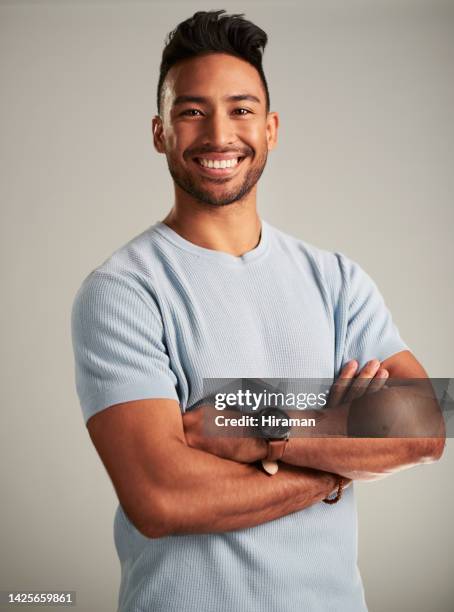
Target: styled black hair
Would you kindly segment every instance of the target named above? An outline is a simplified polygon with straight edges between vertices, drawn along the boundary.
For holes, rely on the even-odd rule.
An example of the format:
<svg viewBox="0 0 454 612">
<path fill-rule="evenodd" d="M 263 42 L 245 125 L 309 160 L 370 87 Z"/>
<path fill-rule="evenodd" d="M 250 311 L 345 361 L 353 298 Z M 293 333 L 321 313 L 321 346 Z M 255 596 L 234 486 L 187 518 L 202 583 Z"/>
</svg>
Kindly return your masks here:
<svg viewBox="0 0 454 612">
<path fill-rule="evenodd" d="M 172 66 L 182 60 L 200 55 L 207 52 L 218 52 L 233 55 L 246 61 L 256 68 L 262 81 L 266 95 L 266 111 L 270 111 L 270 98 L 267 84 L 262 65 L 262 55 L 268 40 L 266 33 L 253 23 L 243 18 L 245 14 L 220 15 L 226 13 L 226 10 L 198 11 L 191 17 L 182 22 L 166 36 L 160 69 L 160 75 L 157 90 L 157 104 L 158 114 L 161 114 L 161 91 L 165 77 Z"/>
</svg>

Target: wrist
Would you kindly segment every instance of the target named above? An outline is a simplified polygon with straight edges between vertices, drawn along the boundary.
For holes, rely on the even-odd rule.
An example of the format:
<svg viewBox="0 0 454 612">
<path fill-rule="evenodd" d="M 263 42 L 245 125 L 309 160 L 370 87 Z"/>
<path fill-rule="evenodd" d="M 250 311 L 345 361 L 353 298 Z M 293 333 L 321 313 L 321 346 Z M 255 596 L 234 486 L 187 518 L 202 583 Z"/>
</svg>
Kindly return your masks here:
<svg viewBox="0 0 454 612">
<path fill-rule="evenodd" d="M 331 497 L 335 495 L 337 493 L 339 484 L 339 476 L 335 474 L 331 473 L 329 473 L 330 476 L 329 481 L 329 485 L 326 493 L 326 497 Z"/>
<path fill-rule="evenodd" d="M 295 437 L 290 437 L 286 445 L 284 453 L 281 459 L 282 462 L 301 467 L 311 467 L 306 454 L 309 449 L 309 438 Z"/>
<path fill-rule="evenodd" d="M 346 481 L 340 475 L 335 475 L 335 485 L 334 489 L 330 491 L 329 495 L 325 497 L 322 501 L 327 504 L 335 504 L 341 499 Z"/>
<path fill-rule="evenodd" d="M 254 440 L 256 450 L 257 454 L 257 460 L 261 460 L 266 458 L 268 453 L 268 442 L 267 440 L 263 438 L 255 437 Z"/>
<path fill-rule="evenodd" d="M 258 448 L 263 467 L 267 473 L 274 474 L 278 471 L 278 466 L 277 462 L 281 460 L 287 446 L 291 427 L 288 421 L 288 414 L 283 410 L 276 407 L 269 407 L 261 410 L 258 414 L 258 428 L 260 435 L 259 448 Z"/>
</svg>

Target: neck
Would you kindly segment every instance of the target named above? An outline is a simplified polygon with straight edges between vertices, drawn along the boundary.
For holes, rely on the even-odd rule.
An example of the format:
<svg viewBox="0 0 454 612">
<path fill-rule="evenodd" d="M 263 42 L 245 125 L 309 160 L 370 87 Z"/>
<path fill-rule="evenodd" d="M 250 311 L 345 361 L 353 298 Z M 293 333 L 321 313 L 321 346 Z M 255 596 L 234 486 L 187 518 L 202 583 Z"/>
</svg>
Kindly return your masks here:
<svg viewBox="0 0 454 612">
<path fill-rule="evenodd" d="M 256 247 L 260 240 L 261 221 L 257 213 L 254 188 L 250 193 L 247 201 L 241 201 L 223 206 L 209 206 L 193 200 L 181 202 L 176 199 L 174 206 L 163 221 L 168 226 L 188 241 L 205 248 L 226 252 L 235 256 L 240 256 Z"/>
</svg>

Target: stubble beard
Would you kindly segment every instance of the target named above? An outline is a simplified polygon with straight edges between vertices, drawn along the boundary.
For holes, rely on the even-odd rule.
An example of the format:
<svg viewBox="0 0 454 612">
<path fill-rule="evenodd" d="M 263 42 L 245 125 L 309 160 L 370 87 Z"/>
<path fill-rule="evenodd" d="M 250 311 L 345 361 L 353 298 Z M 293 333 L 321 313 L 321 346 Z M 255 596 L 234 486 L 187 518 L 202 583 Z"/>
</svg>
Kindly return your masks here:
<svg viewBox="0 0 454 612">
<path fill-rule="evenodd" d="M 218 207 L 228 205 L 238 201 L 245 197 L 254 187 L 262 174 L 267 162 L 267 151 L 266 149 L 257 162 L 249 167 L 242 182 L 239 186 L 232 189 L 227 188 L 220 195 L 216 195 L 208 189 L 203 189 L 200 184 L 195 182 L 190 174 L 186 172 L 181 172 L 177 169 L 177 165 L 166 155 L 169 171 L 174 181 L 182 190 L 202 204 Z M 207 180 L 212 184 L 228 184 L 232 179 L 220 177 Z"/>
</svg>

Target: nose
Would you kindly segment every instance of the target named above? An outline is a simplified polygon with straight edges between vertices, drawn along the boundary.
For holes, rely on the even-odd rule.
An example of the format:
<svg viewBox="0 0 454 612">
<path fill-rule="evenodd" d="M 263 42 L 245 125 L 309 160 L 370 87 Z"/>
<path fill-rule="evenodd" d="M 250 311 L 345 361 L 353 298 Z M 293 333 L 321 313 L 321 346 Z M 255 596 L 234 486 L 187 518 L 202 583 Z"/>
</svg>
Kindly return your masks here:
<svg viewBox="0 0 454 612">
<path fill-rule="evenodd" d="M 233 123 L 225 112 L 222 111 L 218 111 L 211 114 L 204 123 L 204 127 L 205 131 L 203 140 L 204 146 L 212 146 L 221 148 L 234 143 L 236 139 L 235 136 Z"/>
</svg>

